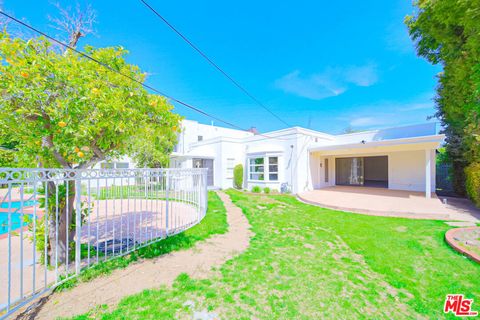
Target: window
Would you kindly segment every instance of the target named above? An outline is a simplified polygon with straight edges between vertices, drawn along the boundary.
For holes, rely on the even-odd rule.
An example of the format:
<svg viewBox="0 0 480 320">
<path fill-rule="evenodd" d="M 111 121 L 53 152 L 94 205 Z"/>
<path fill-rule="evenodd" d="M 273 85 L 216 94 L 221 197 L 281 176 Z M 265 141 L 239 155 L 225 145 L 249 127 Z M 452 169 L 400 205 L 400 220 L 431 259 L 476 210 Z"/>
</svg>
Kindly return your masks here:
<svg viewBox="0 0 480 320">
<path fill-rule="evenodd" d="M 325 168 L 324 166 L 325 172 L 325 183 L 328 183 L 329 181 L 329 173 L 328 175 L 329 168 L 329 164 L 328 159 L 325 159 Z"/>
<path fill-rule="evenodd" d="M 114 163 L 113 163 L 103 162 L 105 163 L 101 163 L 101 169 L 114 169 Z"/>
<path fill-rule="evenodd" d="M 269 180 L 272 181 L 278 181 L 278 157 L 269 157 Z"/>
<path fill-rule="evenodd" d="M 203 136 L 199 135 L 197 139 L 198 142 L 203 141 Z"/>
<path fill-rule="evenodd" d="M 129 168 L 129 163 L 127 162 L 117 162 L 116 164 L 116 168 L 119 169 L 125 169 Z"/>
<path fill-rule="evenodd" d="M 125 169 L 129 168 L 129 163 L 127 162 L 104 162 L 100 164 L 102 170 L 103 169 L 115 169 L 113 168 L 120 169 Z"/>
<path fill-rule="evenodd" d="M 263 181 L 267 180 L 268 181 L 279 181 L 279 170 L 278 157 L 259 157 L 257 158 L 249 158 L 249 180 Z"/>
<path fill-rule="evenodd" d="M 261 180 L 261 181 L 265 180 L 264 175 L 264 159 L 263 157 L 261 158 L 253 158 L 249 159 L 249 166 L 250 180 Z"/>
<path fill-rule="evenodd" d="M 234 161 L 236 159 L 232 158 L 227 158 L 227 179 L 233 179 Z"/>
</svg>

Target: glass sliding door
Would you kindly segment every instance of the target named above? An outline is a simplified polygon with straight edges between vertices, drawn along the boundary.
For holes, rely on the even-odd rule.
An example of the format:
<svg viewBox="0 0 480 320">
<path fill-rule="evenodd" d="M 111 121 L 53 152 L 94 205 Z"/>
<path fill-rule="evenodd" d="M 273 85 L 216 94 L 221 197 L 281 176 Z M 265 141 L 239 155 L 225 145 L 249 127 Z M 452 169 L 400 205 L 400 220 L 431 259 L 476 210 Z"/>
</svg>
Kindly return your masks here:
<svg viewBox="0 0 480 320">
<path fill-rule="evenodd" d="M 337 158 L 335 163 L 336 167 L 336 185 L 358 185 L 360 186 L 364 184 L 364 158 L 360 157 L 353 157 L 351 158 Z"/>
</svg>

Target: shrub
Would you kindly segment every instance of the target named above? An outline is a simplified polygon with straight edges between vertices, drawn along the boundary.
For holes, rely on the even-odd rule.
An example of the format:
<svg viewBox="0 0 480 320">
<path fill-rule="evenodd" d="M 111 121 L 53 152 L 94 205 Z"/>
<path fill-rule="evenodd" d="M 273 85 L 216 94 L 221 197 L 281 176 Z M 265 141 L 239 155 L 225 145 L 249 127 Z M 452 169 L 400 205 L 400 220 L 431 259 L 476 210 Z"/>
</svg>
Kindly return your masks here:
<svg viewBox="0 0 480 320">
<path fill-rule="evenodd" d="M 263 190 L 263 191 L 265 194 L 269 194 L 271 190 L 270 189 L 269 187 L 265 187 Z"/>
<path fill-rule="evenodd" d="M 465 170 L 466 180 L 465 179 L 466 189 L 467 193 L 474 203 L 480 208 L 480 162 L 476 162 L 478 163 L 473 163 L 468 166 Z"/>
<path fill-rule="evenodd" d="M 242 189 L 243 185 L 243 168 L 242 164 L 239 164 L 234 167 L 234 187 L 237 189 Z"/>
<path fill-rule="evenodd" d="M 251 190 L 251 192 L 255 193 L 259 193 L 261 192 L 261 188 L 258 186 L 253 186 Z"/>
</svg>

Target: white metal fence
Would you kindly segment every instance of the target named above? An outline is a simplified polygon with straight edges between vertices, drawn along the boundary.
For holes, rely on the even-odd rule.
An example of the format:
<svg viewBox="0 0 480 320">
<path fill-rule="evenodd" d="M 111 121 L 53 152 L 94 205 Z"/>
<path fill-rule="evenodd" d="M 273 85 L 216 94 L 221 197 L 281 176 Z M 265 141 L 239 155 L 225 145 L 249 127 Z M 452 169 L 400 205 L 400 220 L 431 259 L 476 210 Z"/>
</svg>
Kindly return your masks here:
<svg viewBox="0 0 480 320">
<path fill-rule="evenodd" d="M 81 270 L 99 262 L 130 253 L 136 249 L 183 231 L 196 224 L 205 216 L 207 205 L 207 182 L 206 169 L 121 169 L 109 170 L 17 169 L 0 168 L 0 318 L 5 317 L 45 292 L 78 275 Z"/>
</svg>

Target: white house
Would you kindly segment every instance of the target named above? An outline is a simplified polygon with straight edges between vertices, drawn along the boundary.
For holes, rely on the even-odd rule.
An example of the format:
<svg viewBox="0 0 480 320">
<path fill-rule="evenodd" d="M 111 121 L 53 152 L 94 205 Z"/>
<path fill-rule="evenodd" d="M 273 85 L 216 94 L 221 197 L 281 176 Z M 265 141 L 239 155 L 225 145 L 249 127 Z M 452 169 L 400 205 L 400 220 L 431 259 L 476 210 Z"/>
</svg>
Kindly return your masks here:
<svg viewBox="0 0 480 320">
<path fill-rule="evenodd" d="M 195 121 L 185 120 L 182 125 L 183 130 L 179 137 L 179 141 L 171 157 L 171 167 L 184 168 L 205 167 L 209 169 L 208 184 L 212 187 L 225 189 L 233 186 L 233 167 L 241 163 L 244 167 L 244 187 L 250 190 L 253 186 L 268 187 L 279 190 L 283 187 L 295 193 L 336 185 L 372 186 L 382 188 L 425 192 L 428 198 L 435 189 L 435 151 L 444 140 L 444 135 L 436 134 L 435 123 L 385 129 L 338 135 L 332 135 L 299 127 L 294 127 L 261 134 L 202 124 Z"/>
</svg>

